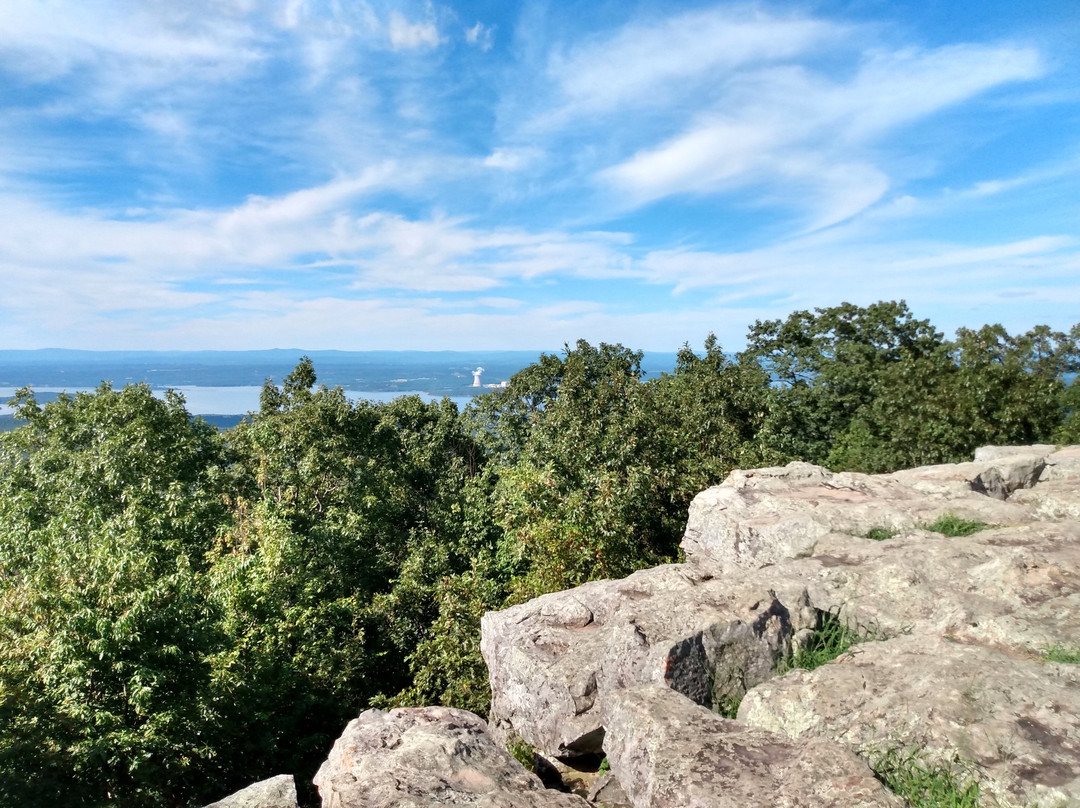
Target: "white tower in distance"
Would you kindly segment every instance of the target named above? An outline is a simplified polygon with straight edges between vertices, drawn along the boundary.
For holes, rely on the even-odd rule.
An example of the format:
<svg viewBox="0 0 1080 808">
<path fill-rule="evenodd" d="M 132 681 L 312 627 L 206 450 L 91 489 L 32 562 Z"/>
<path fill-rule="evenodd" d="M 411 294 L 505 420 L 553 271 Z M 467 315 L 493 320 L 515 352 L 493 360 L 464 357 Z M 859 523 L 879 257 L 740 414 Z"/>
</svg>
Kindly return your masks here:
<svg viewBox="0 0 1080 808">
<path fill-rule="evenodd" d="M 483 367 L 479 367 L 473 372 L 473 380 L 472 387 L 477 388 L 481 387 L 481 376 L 484 371 Z"/>
</svg>

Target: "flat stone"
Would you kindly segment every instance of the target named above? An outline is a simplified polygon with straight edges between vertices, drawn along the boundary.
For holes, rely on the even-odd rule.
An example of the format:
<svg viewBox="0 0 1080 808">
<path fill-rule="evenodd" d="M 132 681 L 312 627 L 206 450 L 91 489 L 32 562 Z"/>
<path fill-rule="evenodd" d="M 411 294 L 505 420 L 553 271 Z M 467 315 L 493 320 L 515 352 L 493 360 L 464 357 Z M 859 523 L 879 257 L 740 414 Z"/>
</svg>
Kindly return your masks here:
<svg viewBox="0 0 1080 808">
<path fill-rule="evenodd" d="M 812 671 L 795 670 L 752 689 L 741 703 L 738 718 L 747 724 L 800 740 L 813 737 L 833 739 L 867 756 L 887 749 L 922 750 L 932 759 L 961 759 L 975 765 L 982 791 L 1009 805 L 1080 805 L 1080 666 L 1049 663 L 984 646 L 967 645 L 938 636 L 920 635 L 858 645 L 852 653 Z"/>
<path fill-rule="evenodd" d="M 805 808 L 900 808 L 902 802 L 884 788 L 862 760 L 838 743 L 817 738 L 794 742 L 783 735 L 752 728 L 719 716 L 662 686 L 647 685 L 614 693 L 606 702 L 604 709 L 609 741 L 607 752 L 612 770 L 635 808 Z"/>
<path fill-rule="evenodd" d="M 964 640 L 1034 652 L 1055 644 L 1074 645 L 1080 635 L 1080 523 L 1065 521 L 988 529 L 963 538 L 918 531 L 877 543 L 833 533 L 819 542 L 813 557 L 785 562 L 754 573 L 759 585 L 770 585 L 783 603 L 805 589 L 815 609 L 843 614 L 846 620 L 867 630 L 893 637 L 906 632 L 950 635 Z"/>
<path fill-rule="evenodd" d="M 1046 462 L 1039 454 L 1026 454 L 982 462 L 926 467 L 884 475 L 837 473 L 799 461 L 786 466 L 733 472 L 723 483 L 699 494 L 692 502 L 682 546 L 688 561 L 720 574 L 740 569 L 755 569 L 789 559 L 814 555 L 819 542 L 831 532 L 863 537 L 876 527 L 899 533 L 919 529 L 947 513 L 992 524 L 1022 524 L 1038 518 L 1032 509 L 1005 500 L 1013 491 L 1038 481 Z"/>
</svg>

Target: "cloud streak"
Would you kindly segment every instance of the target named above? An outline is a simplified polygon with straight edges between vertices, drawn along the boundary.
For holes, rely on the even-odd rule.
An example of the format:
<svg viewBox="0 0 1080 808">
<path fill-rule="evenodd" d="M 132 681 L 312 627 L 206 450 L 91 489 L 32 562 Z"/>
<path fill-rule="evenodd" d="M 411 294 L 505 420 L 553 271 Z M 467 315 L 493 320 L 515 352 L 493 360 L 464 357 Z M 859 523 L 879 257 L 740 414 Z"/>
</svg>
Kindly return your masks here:
<svg viewBox="0 0 1080 808">
<path fill-rule="evenodd" d="M 1030 24 L 990 41 L 949 29 L 919 34 L 921 19 L 856 19 L 762 3 L 644 4 L 583 7 L 571 18 L 554 5 L 505 3 L 477 9 L 417 0 L 195 0 L 186 4 L 12 0 L 0 7 L 0 247 L 0 344 L 22 347 L 269 347 L 283 339 L 309 347 L 555 347 L 580 336 L 667 350 L 713 329 L 734 348 L 747 322 L 802 307 L 900 296 L 945 327 L 975 318 L 1070 324 L 1080 319 L 1080 172 L 1068 126 L 1078 112 L 1076 56 L 1051 49 Z"/>
<path fill-rule="evenodd" d="M 633 205 L 643 205 L 673 194 L 705 194 L 758 186 L 775 198 L 777 187 L 790 184 L 804 192 L 799 198 L 809 217 L 809 230 L 829 226 L 859 213 L 884 197 L 891 184 L 887 171 L 873 163 L 870 147 L 903 126 L 1007 82 L 1035 79 L 1043 72 L 1038 53 L 1028 48 L 967 46 L 945 48 L 923 53 L 908 52 L 871 56 L 850 81 L 837 82 L 800 68 L 783 67 L 754 72 L 735 79 L 714 110 L 702 114 L 687 130 L 599 173 L 600 180 L 613 186 Z"/>
</svg>

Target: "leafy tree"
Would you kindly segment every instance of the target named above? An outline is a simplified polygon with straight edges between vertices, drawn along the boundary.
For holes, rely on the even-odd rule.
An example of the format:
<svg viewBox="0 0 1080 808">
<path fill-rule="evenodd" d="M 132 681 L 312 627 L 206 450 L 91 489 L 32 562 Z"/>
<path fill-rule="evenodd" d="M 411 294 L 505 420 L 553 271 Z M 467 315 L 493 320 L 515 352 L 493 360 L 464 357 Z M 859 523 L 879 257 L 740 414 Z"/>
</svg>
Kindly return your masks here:
<svg viewBox="0 0 1080 808">
<path fill-rule="evenodd" d="M 250 715 L 262 716 L 257 730 L 248 734 L 246 757 L 306 775 L 312 771 L 344 723 L 376 698 L 402 690 L 410 681 L 409 657 L 429 634 L 439 609 L 439 591 L 445 577 L 466 568 L 460 528 L 463 488 L 478 462 L 477 448 L 460 425 L 456 406 L 448 400 L 427 405 L 417 397 L 405 397 L 383 405 L 348 401 L 341 389 L 312 388 L 317 378 L 305 358 L 280 389 L 265 385 L 259 414 L 229 435 L 245 474 L 237 491 L 235 527 L 223 536 L 214 555 L 214 575 L 225 607 L 226 628 L 234 643 L 222 664 L 238 682 L 235 698 L 237 722 Z"/>
<path fill-rule="evenodd" d="M 836 439 L 847 430 L 859 411 L 881 395 L 882 375 L 901 362 L 914 362 L 934 356 L 943 346 L 942 335 L 925 320 L 915 320 L 904 302 L 879 302 L 863 308 L 847 303 L 829 308 L 795 312 L 785 320 L 759 321 L 749 330 L 747 347 L 740 355 L 740 362 L 754 362 L 772 377 L 775 388 L 765 435 L 772 450 L 787 458 L 825 464 Z"/>
<path fill-rule="evenodd" d="M 398 448 L 393 429 L 382 423 L 378 408 L 368 402 L 350 403 L 340 389 L 313 388 L 314 373 L 306 357 L 278 391 L 265 384 L 259 413 L 229 433 L 240 471 L 233 497 L 234 523 L 222 533 L 211 555 L 213 584 L 222 604 L 224 628 L 230 638 L 230 649 L 218 659 L 222 675 L 233 684 L 230 719 L 238 726 L 250 724 L 236 750 L 237 757 L 256 762 L 262 776 L 269 765 L 304 775 L 349 719 L 400 672 L 400 666 L 387 665 L 371 652 L 371 628 L 364 614 L 374 593 L 384 590 L 399 565 L 409 535 L 401 516 L 408 499 L 400 469 L 392 462 Z"/>
<path fill-rule="evenodd" d="M 773 403 L 769 376 L 755 362 L 736 362 L 724 352 L 713 334 L 705 339 L 703 356 L 699 356 L 686 345 L 679 353 L 674 373 L 652 381 L 654 450 L 664 458 L 661 464 L 670 471 L 664 481 L 674 501 L 687 504 L 700 491 L 723 480 L 735 468 L 751 468 L 780 461 L 780 455 L 772 448 L 777 438 L 769 432 L 774 426 L 770 409 Z M 685 515 L 680 507 L 673 515 L 682 523 L 674 528 L 680 533 L 685 524 Z"/>
<path fill-rule="evenodd" d="M 106 383 L 93 394 L 81 394 L 39 406 L 29 390 L 20 390 L 14 404 L 24 426 L 0 437 L 0 803 L 15 805 L 182 805 L 212 781 L 220 715 L 211 685 L 214 657 L 225 645 L 207 589 L 202 557 L 225 518 L 220 494 L 227 459 L 217 434 L 204 421 L 192 419 L 175 393 L 158 400 L 144 384 L 115 391 Z"/>
<path fill-rule="evenodd" d="M 990 444 L 1028 444 L 1051 439 L 1067 416 L 1069 391 L 1063 379 L 1077 367 L 1077 347 L 1075 337 L 1040 326 L 1022 335 L 1012 336 L 1000 325 L 992 325 L 976 330 L 960 329 L 954 342 L 945 343 L 935 354 L 902 360 L 884 371 L 879 378 L 879 395 L 861 408 L 847 430 L 840 436 L 827 462 L 834 467 L 876 472 L 935 463 L 968 461 L 977 447 Z"/>
<path fill-rule="evenodd" d="M 494 510 L 503 534 L 497 559 L 512 579 L 511 588 L 518 599 L 598 578 L 624 575 L 637 568 L 675 558 L 690 500 L 703 487 L 721 481 L 736 463 L 765 457 L 755 440 L 764 423 L 769 401 L 768 377 L 756 366 L 740 366 L 725 356 L 713 337 L 708 338 L 703 359 L 685 348 L 675 374 L 644 382 L 640 368 L 641 354 L 617 345 L 592 346 L 581 340 L 561 358 L 547 356 L 511 380 L 508 395 L 525 406 L 511 412 L 528 417 L 529 428 L 518 450 L 502 456 L 514 460 L 500 470 L 493 498 Z"/>
</svg>

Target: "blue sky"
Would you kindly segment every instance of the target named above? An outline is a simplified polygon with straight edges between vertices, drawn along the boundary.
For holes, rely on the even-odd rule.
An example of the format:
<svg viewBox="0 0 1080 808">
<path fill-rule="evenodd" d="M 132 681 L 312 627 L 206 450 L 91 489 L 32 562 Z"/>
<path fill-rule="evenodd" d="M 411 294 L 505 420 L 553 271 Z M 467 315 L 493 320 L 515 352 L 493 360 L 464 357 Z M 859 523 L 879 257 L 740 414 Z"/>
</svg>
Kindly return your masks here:
<svg viewBox="0 0 1080 808">
<path fill-rule="evenodd" d="M 900 298 L 945 331 L 999 321 L 1015 332 L 1043 322 L 1064 329 L 1080 320 L 1080 10 L 1075 0 L 755 3 L 282 0 L 2 0 L 0 18 L 0 348 L 239 349 L 296 346 L 308 349 L 556 349 L 579 338 L 668 351 L 716 332 L 725 348 L 740 348 L 749 323 L 804 308 Z"/>
</svg>

